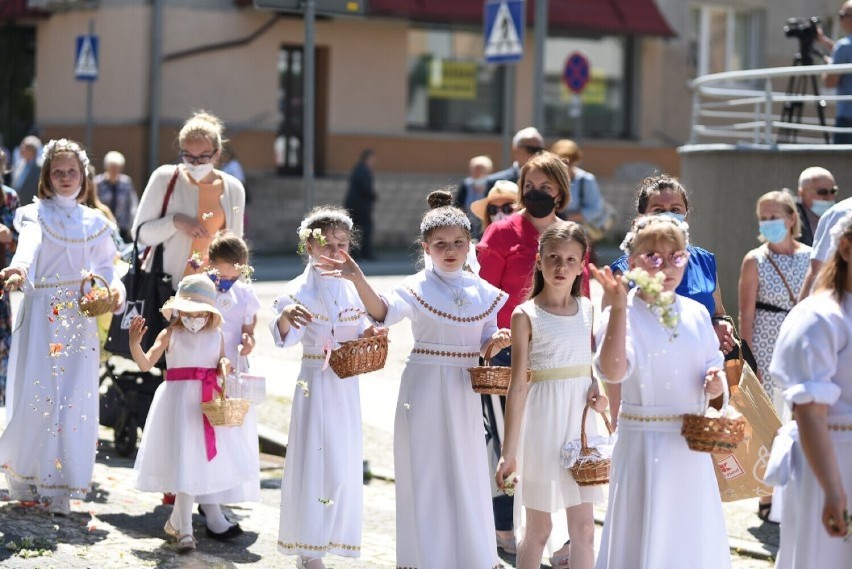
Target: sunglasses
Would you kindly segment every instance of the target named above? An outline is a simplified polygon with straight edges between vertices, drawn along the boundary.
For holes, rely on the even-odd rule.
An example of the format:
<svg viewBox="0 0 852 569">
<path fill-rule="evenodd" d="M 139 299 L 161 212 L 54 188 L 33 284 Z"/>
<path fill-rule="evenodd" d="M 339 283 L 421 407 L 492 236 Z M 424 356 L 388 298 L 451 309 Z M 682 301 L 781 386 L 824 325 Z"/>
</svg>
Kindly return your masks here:
<svg viewBox="0 0 852 569">
<path fill-rule="evenodd" d="M 510 202 L 500 205 L 488 204 L 486 210 L 489 216 L 495 216 L 499 211 L 507 215 L 514 213 L 515 209 L 515 204 Z"/>
<path fill-rule="evenodd" d="M 834 196 L 838 193 L 839 189 L 837 186 L 830 188 L 820 188 L 814 190 L 816 194 L 822 197 L 826 197 L 830 195 Z"/>
<path fill-rule="evenodd" d="M 667 259 L 669 264 L 677 268 L 681 268 L 686 265 L 690 256 L 689 252 L 685 250 L 680 250 L 672 253 L 666 257 L 656 252 L 643 253 L 637 256 L 638 261 L 648 269 L 661 269 Z"/>
</svg>

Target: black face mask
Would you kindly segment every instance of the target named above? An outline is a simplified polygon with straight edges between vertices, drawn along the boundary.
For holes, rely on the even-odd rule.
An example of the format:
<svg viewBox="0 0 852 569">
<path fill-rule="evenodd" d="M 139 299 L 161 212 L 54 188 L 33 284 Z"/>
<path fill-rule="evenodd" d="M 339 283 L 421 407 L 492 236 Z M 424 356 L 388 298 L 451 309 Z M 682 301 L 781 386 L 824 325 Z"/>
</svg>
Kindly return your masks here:
<svg viewBox="0 0 852 569">
<path fill-rule="evenodd" d="M 555 208 L 555 198 L 546 192 L 541 190 L 533 189 L 523 194 L 523 199 L 526 211 L 534 218 L 544 218 L 551 214 Z"/>
</svg>

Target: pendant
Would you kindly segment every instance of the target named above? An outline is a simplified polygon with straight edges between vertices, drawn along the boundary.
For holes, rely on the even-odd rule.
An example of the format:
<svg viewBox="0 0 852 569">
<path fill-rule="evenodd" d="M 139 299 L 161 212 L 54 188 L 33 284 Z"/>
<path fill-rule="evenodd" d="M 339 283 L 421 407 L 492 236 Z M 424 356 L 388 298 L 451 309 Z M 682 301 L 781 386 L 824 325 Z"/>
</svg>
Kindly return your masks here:
<svg viewBox="0 0 852 569">
<path fill-rule="evenodd" d="M 467 300 L 464 295 L 464 291 L 456 289 L 457 290 L 453 290 L 453 295 L 452 300 L 455 305 L 459 308 L 461 308 L 467 304 Z"/>
</svg>

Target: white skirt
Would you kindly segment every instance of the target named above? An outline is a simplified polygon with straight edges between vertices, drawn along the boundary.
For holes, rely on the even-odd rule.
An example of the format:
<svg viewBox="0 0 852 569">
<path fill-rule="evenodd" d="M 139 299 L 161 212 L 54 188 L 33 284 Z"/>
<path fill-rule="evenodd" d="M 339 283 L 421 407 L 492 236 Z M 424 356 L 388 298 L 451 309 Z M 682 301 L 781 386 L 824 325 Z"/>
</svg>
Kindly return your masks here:
<svg viewBox="0 0 852 569">
<path fill-rule="evenodd" d="M 149 413 L 134 468 L 137 478 L 136 486 L 139 490 L 152 492 L 185 493 L 195 496 L 211 495 L 231 490 L 258 478 L 256 445 L 249 448 L 242 429 L 235 427 L 214 427 L 217 453 L 211 461 L 207 459 L 203 414 L 201 410 L 202 386 L 200 381 L 185 380 L 181 381 L 164 381 L 157 389 Z M 205 499 L 204 503 L 214 503 Z"/>
</svg>

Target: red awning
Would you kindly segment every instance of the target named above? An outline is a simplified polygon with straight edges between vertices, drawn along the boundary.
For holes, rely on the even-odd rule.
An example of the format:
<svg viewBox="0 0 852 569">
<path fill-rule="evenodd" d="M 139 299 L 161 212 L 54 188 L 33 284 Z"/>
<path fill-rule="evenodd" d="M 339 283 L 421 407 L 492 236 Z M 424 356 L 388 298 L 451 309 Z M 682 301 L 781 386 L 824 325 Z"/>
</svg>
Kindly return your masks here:
<svg viewBox="0 0 852 569">
<path fill-rule="evenodd" d="M 671 37 L 676 35 L 661 13 L 654 0 L 549 0 L 549 31 L 580 31 L 622 35 L 648 35 Z M 368 14 L 374 16 L 393 17 L 428 23 L 442 23 L 481 24 L 483 17 L 483 0 L 368 0 Z M 527 0 L 527 25 L 532 26 L 534 22 L 535 0 Z"/>
</svg>

